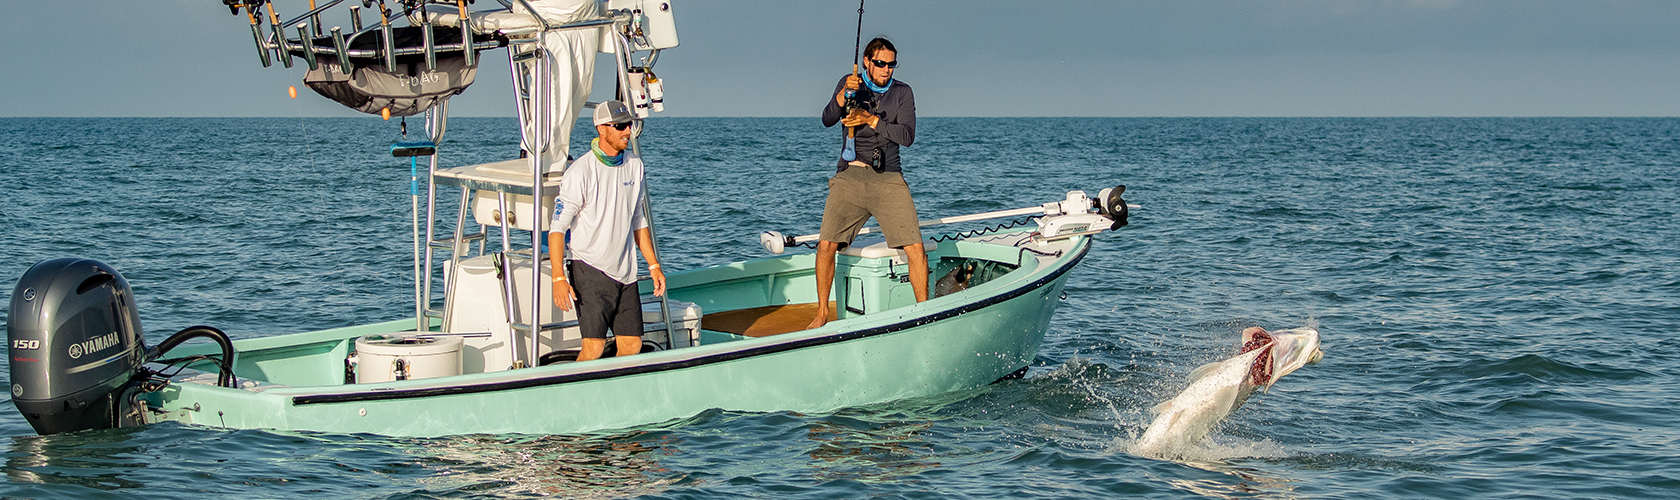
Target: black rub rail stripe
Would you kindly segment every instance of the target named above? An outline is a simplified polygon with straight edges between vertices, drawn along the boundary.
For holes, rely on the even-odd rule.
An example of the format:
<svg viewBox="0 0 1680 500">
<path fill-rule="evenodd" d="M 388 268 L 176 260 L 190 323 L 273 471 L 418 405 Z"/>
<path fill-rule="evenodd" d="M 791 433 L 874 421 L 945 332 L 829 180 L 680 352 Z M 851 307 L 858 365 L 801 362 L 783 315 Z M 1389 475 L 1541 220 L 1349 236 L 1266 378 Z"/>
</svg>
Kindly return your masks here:
<svg viewBox="0 0 1680 500">
<path fill-rule="evenodd" d="M 579 382 L 681 369 L 854 340 L 905 330 L 975 311 L 1013 299 L 1039 289 L 1073 269 L 1088 253 L 1091 241 L 1090 241 L 1064 266 L 1028 285 L 994 297 L 906 321 L 874 328 L 753 348 L 690 359 L 592 372 L 551 376 L 494 383 L 417 389 L 295 396 L 291 399 L 294 406 L 321 404 L 418 398 L 511 390 Z"/>
</svg>

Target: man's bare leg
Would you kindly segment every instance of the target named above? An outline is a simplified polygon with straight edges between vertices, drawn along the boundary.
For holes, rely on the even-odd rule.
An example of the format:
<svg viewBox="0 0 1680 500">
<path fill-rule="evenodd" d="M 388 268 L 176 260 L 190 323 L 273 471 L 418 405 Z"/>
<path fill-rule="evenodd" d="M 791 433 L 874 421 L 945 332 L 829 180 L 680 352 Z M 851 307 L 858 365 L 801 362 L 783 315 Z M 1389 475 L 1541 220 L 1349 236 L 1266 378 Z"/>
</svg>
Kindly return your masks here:
<svg viewBox="0 0 1680 500">
<path fill-rule="evenodd" d="M 606 339 L 601 339 L 583 338 L 581 348 L 576 361 L 587 361 L 600 358 L 604 350 L 606 343 Z"/>
<path fill-rule="evenodd" d="M 909 278 L 917 302 L 922 302 L 928 300 L 929 296 L 928 282 L 929 278 L 928 262 L 923 243 L 918 243 L 901 248 L 907 253 L 907 259 Z"/>
<path fill-rule="evenodd" d="M 823 240 L 818 243 L 814 273 L 817 281 L 817 314 L 807 329 L 818 328 L 825 325 L 832 313 L 829 309 L 829 297 L 834 280 L 836 256 L 839 246 L 837 242 Z"/>
<path fill-rule="evenodd" d="M 616 356 L 627 356 L 639 353 L 642 345 L 642 338 L 638 336 L 615 335 L 617 351 Z"/>
</svg>

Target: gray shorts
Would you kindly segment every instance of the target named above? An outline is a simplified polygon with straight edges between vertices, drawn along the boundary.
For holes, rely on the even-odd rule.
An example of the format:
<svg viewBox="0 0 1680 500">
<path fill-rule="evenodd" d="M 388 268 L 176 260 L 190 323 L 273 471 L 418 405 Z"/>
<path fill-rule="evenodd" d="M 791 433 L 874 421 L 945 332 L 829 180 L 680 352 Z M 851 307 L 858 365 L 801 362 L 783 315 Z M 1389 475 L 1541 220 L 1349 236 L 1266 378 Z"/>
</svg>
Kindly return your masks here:
<svg viewBox="0 0 1680 500">
<path fill-rule="evenodd" d="M 829 179 L 829 191 L 819 235 L 821 240 L 850 244 L 872 215 L 882 227 L 889 247 L 898 248 L 922 242 L 917 213 L 906 182 L 900 172 L 877 172 L 867 167 L 849 166 Z"/>
</svg>

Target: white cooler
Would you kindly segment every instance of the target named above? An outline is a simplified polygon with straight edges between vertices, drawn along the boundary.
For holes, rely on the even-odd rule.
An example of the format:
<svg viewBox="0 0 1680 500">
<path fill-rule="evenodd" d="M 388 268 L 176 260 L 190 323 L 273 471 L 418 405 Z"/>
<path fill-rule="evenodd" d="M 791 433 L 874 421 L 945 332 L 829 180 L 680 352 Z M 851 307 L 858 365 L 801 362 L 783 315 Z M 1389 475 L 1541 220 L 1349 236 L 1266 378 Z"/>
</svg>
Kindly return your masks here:
<svg viewBox="0 0 1680 500">
<path fill-rule="evenodd" d="M 411 380 L 458 375 L 462 373 L 461 349 L 464 341 L 459 337 L 427 337 L 419 336 L 405 337 L 392 334 L 359 337 L 356 341 L 357 358 L 356 383 L 378 383 L 399 380 Z"/>
<path fill-rule="evenodd" d="M 670 348 L 688 347 L 699 345 L 700 324 L 702 314 L 701 309 L 697 304 L 676 300 L 668 300 L 673 316 L 678 317 L 678 322 L 674 325 L 677 338 L 671 340 Z M 655 301 L 642 304 L 642 311 L 644 326 L 650 328 L 652 324 L 665 322 L 657 297 L 652 297 Z M 644 338 L 652 337 L 657 338 L 663 336 L 665 330 L 661 329 L 656 332 L 648 332 L 644 334 Z"/>
</svg>

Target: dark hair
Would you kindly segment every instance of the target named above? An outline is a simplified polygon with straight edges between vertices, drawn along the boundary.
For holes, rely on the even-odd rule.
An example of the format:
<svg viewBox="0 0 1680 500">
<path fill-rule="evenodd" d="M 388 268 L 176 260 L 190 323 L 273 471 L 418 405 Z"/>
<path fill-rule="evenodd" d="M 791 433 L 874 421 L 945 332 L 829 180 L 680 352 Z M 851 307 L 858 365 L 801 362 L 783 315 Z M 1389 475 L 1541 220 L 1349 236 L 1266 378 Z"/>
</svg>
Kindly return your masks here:
<svg viewBox="0 0 1680 500">
<path fill-rule="evenodd" d="M 873 58 L 877 52 L 883 49 L 897 53 L 896 49 L 891 42 L 883 37 L 878 37 L 871 40 L 866 46 L 863 53 L 865 57 Z"/>
</svg>

